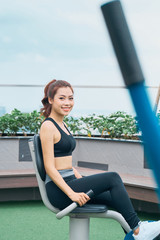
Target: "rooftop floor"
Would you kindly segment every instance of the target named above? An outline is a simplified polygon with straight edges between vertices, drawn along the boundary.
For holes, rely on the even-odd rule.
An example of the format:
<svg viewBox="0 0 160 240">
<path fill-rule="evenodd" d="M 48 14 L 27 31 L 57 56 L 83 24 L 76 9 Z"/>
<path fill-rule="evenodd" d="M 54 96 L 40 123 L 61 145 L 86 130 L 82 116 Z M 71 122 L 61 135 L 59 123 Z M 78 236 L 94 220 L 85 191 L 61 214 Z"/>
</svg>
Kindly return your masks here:
<svg viewBox="0 0 160 240">
<path fill-rule="evenodd" d="M 26 202 L 10 202 L 0 203 L 0 239 L 5 240 L 41 240 L 47 239 L 48 240 L 65 240 L 69 239 L 69 218 L 65 216 L 62 220 L 57 220 L 55 215 L 50 211 L 39 201 L 28 201 Z M 95 240 L 99 239 L 103 240 L 104 239 L 113 240 L 124 239 L 125 235 L 120 225 L 115 221 L 111 219 L 103 219 L 91 218 L 90 223 L 90 239 Z M 160 218 L 160 214 L 158 215 L 139 213 L 140 220 L 157 220 Z"/>
</svg>

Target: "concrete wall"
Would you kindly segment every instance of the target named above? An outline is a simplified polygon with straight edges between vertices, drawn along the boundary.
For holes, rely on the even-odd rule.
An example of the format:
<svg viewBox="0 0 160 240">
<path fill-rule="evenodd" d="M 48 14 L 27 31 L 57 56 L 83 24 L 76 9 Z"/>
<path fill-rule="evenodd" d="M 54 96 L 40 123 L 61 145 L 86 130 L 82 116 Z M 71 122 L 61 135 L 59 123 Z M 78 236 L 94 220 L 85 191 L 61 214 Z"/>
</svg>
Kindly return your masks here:
<svg viewBox="0 0 160 240">
<path fill-rule="evenodd" d="M 96 169 L 99 163 L 100 165 L 99 169 L 106 170 L 102 168 L 107 165 L 108 171 L 115 171 L 121 173 L 131 174 L 143 176 L 151 176 L 151 171 L 145 167 L 145 162 L 144 151 L 140 141 L 116 140 L 104 139 L 90 138 L 80 137 L 76 137 L 77 146 L 73 153 L 73 165 L 77 167 L 80 160 L 83 163 L 91 163 L 90 168 L 94 168 L 94 164 Z M 30 152 L 28 146 L 28 141 L 30 137 L 20 137 L 14 138 L 2 137 L 0 140 L 0 170 L 28 169 L 33 169 L 33 164 L 31 160 Z"/>
<path fill-rule="evenodd" d="M 140 141 L 121 140 L 101 139 L 93 138 L 95 139 L 89 138 L 77 137 L 76 139 L 77 145 L 75 150 L 73 153 L 73 162 L 74 166 L 78 166 L 78 161 L 87 162 L 107 164 L 109 171 L 115 171 L 121 173 L 131 174 L 145 176 L 151 176 L 151 170 L 145 167 L 145 161 L 144 150 L 142 145 Z"/>
<path fill-rule="evenodd" d="M 28 140 L 32 137 L 1 137 L 0 140 L 0 170 L 6 170 L 25 169 L 33 169 L 33 165 L 28 145 Z M 18 163 L 22 162 L 21 163 L 21 164 Z"/>
</svg>

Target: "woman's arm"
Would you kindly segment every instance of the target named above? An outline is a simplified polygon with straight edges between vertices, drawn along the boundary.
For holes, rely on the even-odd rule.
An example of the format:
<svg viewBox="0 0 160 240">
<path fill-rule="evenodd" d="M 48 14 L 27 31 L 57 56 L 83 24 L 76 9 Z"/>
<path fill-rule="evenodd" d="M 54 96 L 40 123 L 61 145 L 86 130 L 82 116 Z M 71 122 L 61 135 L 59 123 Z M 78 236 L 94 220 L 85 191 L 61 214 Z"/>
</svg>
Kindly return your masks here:
<svg viewBox="0 0 160 240">
<path fill-rule="evenodd" d="M 72 167 L 76 178 L 82 178 L 81 174 L 73 167 Z"/>
<path fill-rule="evenodd" d="M 42 124 L 40 132 L 40 136 L 42 147 L 43 157 L 45 169 L 47 173 L 49 176 L 60 189 L 68 196 L 71 200 L 76 202 L 81 206 L 91 199 L 84 193 L 77 193 L 73 191 L 63 179 L 62 177 L 55 167 L 54 150 L 54 138 L 55 132 L 54 125 L 48 121 Z"/>
</svg>

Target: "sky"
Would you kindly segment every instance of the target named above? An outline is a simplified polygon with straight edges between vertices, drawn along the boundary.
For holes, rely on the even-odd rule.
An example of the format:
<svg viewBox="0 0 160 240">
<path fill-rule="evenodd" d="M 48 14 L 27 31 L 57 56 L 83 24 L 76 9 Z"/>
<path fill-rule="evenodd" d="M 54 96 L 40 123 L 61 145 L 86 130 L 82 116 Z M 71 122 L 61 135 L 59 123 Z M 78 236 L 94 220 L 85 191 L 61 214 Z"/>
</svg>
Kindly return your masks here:
<svg viewBox="0 0 160 240">
<path fill-rule="evenodd" d="M 100 6 L 108 1 L 88 0 L 83 0 L 79 1 L 71 0 L 0 0 L 0 84 L 37 84 L 44 85 L 54 78 L 67 80 L 73 85 L 124 86 L 123 81 L 101 11 Z M 160 0 L 121 0 L 125 14 L 143 71 L 147 86 L 159 86 L 160 82 L 159 74 L 160 72 Z M 98 88 L 93 89 L 75 88 L 75 106 L 74 113 L 81 113 L 99 112 L 107 113 L 120 110 L 133 113 L 134 110 L 127 90 L 123 89 Z M 7 112 L 11 111 L 14 107 L 24 111 L 31 111 L 35 109 L 39 110 L 43 93 L 43 87 L 37 87 L 33 88 L 25 87 L 4 87 L 0 86 L 0 106 L 4 106 Z M 154 104 L 158 88 L 149 90 L 149 94 L 152 104 Z"/>
</svg>

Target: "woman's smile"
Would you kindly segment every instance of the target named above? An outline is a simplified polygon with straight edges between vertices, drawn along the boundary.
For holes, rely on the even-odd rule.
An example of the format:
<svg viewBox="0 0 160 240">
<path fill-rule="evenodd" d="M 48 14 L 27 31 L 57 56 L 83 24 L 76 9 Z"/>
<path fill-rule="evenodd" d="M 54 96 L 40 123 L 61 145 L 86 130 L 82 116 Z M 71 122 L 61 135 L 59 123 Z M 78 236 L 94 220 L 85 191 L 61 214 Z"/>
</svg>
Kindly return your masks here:
<svg viewBox="0 0 160 240">
<path fill-rule="evenodd" d="M 71 107 L 62 107 L 63 110 L 67 112 L 70 111 Z"/>
</svg>

